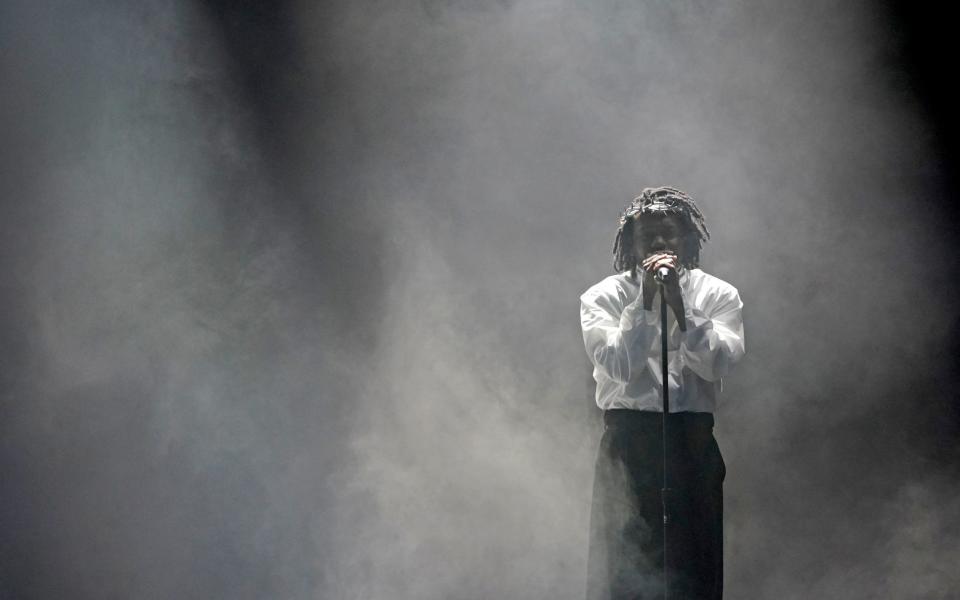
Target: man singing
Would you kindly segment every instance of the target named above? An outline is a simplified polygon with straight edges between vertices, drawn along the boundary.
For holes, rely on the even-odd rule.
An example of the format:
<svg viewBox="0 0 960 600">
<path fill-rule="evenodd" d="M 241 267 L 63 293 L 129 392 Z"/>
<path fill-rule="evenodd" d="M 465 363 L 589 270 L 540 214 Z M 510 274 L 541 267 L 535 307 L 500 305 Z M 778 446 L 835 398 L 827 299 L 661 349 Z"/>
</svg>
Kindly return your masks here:
<svg viewBox="0 0 960 600">
<path fill-rule="evenodd" d="M 670 600 L 719 600 L 722 596 L 722 485 L 726 468 L 712 431 L 722 378 L 745 353 L 740 297 L 735 287 L 699 269 L 700 249 L 709 236 L 701 211 L 689 196 L 673 187 L 647 188 L 622 213 L 614 247 L 614 274 L 602 280 L 581 295 L 581 324 L 586 351 L 593 365 L 597 404 L 603 411 L 605 429 L 598 449 L 591 512 L 587 600 L 606 600 L 663 598 L 665 563 Z M 660 302 L 667 302 L 669 409 L 667 419 L 666 459 L 670 493 L 661 494 L 664 472 Z M 669 516 L 665 562 L 663 528 L 665 504 Z"/>
</svg>

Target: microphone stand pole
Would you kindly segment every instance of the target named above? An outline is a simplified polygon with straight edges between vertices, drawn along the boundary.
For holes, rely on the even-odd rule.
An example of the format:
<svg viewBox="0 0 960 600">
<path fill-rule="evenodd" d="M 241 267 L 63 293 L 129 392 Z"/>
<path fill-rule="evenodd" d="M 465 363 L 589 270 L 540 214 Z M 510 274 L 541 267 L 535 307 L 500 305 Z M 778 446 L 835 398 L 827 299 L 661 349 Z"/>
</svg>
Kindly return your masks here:
<svg viewBox="0 0 960 600">
<path fill-rule="evenodd" d="M 668 547 L 668 527 L 670 519 L 668 498 L 670 494 L 667 463 L 668 437 L 669 391 L 667 303 L 665 297 L 665 286 L 663 280 L 658 280 L 660 292 L 661 334 L 662 398 L 663 402 L 662 411 L 662 438 L 663 472 L 661 496 L 662 502 L 663 528 L 663 570 L 664 600 L 669 600 L 668 557 L 667 553 Z"/>
</svg>

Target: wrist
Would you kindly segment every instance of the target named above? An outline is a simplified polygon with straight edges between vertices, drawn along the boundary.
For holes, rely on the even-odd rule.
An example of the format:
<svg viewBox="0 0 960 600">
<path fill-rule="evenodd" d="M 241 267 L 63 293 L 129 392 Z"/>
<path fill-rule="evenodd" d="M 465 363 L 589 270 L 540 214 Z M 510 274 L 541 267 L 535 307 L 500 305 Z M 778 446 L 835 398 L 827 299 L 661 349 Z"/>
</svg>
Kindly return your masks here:
<svg viewBox="0 0 960 600">
<path fill-rule="evenodd" d="M 669 305 L 673 311 L 681 331 L 686 331 L 686 315 L 685 308 L 682 297 L 680 297 L 669 303 Z"/>
<path fill-rule="evenodd" d="M 658 287 L 657 283 L 649 272 L 645 272 L 642 287 L 643 308 L 648 311 L 652 310 L 653 299 L 656 295 Z"/>
</svg>

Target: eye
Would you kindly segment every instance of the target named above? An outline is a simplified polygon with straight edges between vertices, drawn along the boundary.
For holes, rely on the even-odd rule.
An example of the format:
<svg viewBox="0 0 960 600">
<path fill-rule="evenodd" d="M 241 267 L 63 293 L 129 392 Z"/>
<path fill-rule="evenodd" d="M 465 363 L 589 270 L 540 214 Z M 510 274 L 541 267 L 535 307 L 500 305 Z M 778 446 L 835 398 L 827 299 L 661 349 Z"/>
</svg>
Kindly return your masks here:
<svg viewBox="0 0 960 600">
<path fill-rule="evenodd" d="M 643 231 L 643 237 L 646 239 L 652 239 L 661 236 L 665 237 L 670 235 L 669 231 L 662 228 L 650 228 Z"/>
</svg>

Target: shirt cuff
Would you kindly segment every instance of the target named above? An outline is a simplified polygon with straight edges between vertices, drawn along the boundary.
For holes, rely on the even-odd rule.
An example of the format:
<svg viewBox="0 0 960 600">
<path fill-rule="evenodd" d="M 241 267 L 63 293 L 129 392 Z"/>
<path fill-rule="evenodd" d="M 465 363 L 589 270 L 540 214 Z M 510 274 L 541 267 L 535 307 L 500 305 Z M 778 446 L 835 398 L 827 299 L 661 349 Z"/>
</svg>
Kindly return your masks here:
<svg viewBox="0 0 960 600">
<path fill-rule="evenodd" d="M 626 306 L 621 314 L 620 323 L 620 327 L 622 331 L 629 331 L 641 326 L 649 326 L 659 324 L 659 317 L 653 310 L 644 310 L 643 305 L 642 293 L 634 302 Z"/>
<path fill-rule="evenodd" d="M 712 322 L 710 318 L 700 310 L 689 306 L 685 306 L 686 332 L 680 332 L 680 342 L 689 348 L 694 347 L 702 340 L 707 331 L 712 330 Z"/>
</svg>

